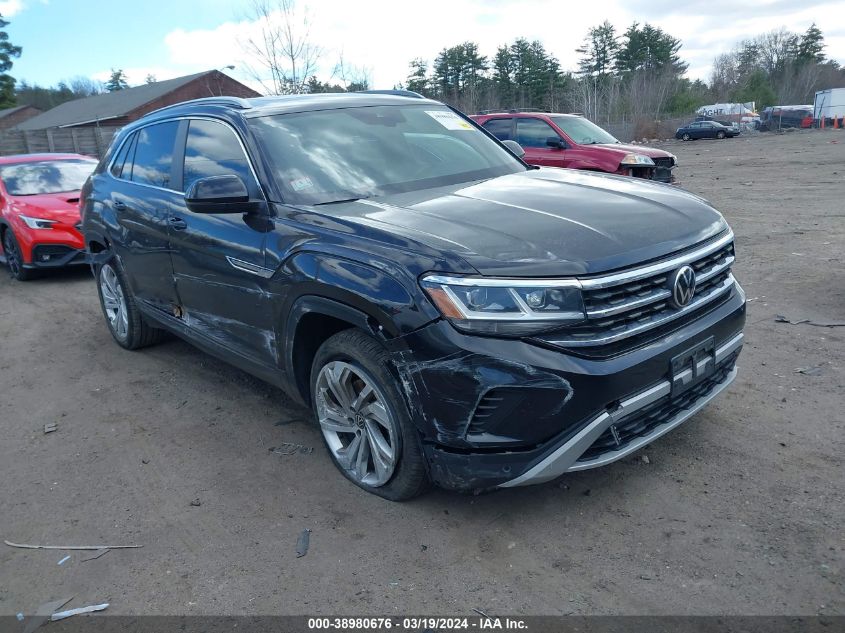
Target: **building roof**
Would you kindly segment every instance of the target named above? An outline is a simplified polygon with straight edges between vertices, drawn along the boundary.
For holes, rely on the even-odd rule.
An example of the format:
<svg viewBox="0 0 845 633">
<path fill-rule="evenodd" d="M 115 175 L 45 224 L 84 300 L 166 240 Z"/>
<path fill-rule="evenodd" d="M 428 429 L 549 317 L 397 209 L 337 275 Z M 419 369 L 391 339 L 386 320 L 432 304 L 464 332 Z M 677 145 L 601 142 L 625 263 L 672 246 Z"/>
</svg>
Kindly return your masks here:
<svg viewBox="0 0 845 633">
<path fill-rule="evenodd" d="M 109 120 L 125 116 L 134 110 L 206 75 L 210 75 L 219 71 L 212 70 L 200 73 L 152 83 L 66 102 L 17 125 L 14 129 L 29 130 L 62 127 L 98 122 L 108 125 Z"/>
<path fill-rule="evenodd" d="M 14 113 L 26 108 L 32 108 L 38 111 L 38 109 L 30 105 L 26 104 L 23 105 L 12 107 L 0 110 L 0 119 L 4 118 Z"/>
</svg>

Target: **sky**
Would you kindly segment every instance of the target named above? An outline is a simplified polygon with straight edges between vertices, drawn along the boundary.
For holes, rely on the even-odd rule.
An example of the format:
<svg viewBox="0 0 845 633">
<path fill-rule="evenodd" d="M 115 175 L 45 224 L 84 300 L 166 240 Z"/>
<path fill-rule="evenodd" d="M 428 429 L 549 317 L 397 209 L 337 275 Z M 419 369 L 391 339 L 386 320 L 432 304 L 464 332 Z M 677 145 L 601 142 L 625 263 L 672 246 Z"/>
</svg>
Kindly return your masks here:
<svg viewBox="0 0 845 633">
<path fill-rule="evenodd" d="M 477 41 L 483 54 L 492 57 L 498 47 L 520 37 L 540 40 L 561 62 L 563 69 L 576 69 L 579 48 L 589 28 L 609 19 L 621 34 L 633 21 L 658 26 L 683 42 L 680 55 L 689 65 L 688 77 L 708 80 L 714 56 L 731 49 L 736 42 L 780 27 L 802 33 L 815 21 L 825 35 L 828 56 L 845 65 L 845 0 L 756 0 L 750 3 L 733 0 L 650 0 L 643 2 L 604 0 L 595 3 L 553 0 L 296 0 L 299 16 L 308 15 L 311 40 L 323 49 L 318 76 L 327 81 L 339 59 L 366 71 L 373 88 L 390 88 L 407 78 L 409 61 L 418 56 L 431 62 L 441 49 L 466 41 Z M 132 85 L 141 83 L 149 73 L 161 80 L 216 68 L 239 80 L 257 87 L 248 69 L 252 64 L 242 42 L 257 32 L 250 15 L 251 0 L 141 0 L 137 2 L 90 0 L 0 0 L 0 15 L 11 23 L 6 28 L 11 43 L 24 47 L 10 74 L 16 79 L 47 86 L 79 75 L 105 81 L 114 67 L 125 70 Z"/>
</svg>

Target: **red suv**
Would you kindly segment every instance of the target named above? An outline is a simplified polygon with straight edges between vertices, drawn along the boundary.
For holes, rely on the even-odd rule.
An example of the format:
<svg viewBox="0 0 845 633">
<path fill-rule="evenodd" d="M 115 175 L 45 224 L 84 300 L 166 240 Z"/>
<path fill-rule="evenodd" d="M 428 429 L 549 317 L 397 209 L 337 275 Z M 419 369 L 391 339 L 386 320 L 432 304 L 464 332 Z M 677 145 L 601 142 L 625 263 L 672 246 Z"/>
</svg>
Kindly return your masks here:
<svg viewBox="0 0 845 633">
<path fill-rule="evenodd" d="M 514 140 L 526 151 L 522 158 L 529 164 L 536 165 L 597 171 L 655 180 L 668 183 L 674 181 L 672 170 L 677 164 L 677 159 L 673 154 L 653 148 L 624 145 L 609 133 L 580 115 L 515 111 L 476 115 L 471 117 L 500 140 Z"/>
</svg>

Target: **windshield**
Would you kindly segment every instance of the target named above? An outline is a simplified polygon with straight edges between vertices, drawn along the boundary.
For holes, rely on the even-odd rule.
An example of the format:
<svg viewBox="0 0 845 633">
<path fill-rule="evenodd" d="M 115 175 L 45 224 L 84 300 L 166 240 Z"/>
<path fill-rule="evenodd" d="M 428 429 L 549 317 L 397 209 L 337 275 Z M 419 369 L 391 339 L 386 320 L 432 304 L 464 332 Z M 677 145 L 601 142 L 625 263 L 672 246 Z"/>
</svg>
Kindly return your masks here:
<svg viewBox="0 0 845 633">
<path fill-rule="evenodd" d="M 85 181 L 97 164 L 95 160 L 76 159 L 10 164 L 0 166 L 0 176 L 8 193 L 13 196 L 22 196 L 48 194 L 76 191 L 80 190 Z"/>
<path fill-rule="evenodd" d="M 281 185 L 286 203 L 319 204 L 423 189 L 485 179 L 525 170 L 525 166 L 474 126 L 445 107 L 426 104 L 416 105 L 359 107 L 267 116 L 253 119 L 251 124 L 276 179 Z"/>
<path fill-rule="evenodd" d="M 579 117 L 551 117 L 555 123 L 574 143 L 582 145 L 599 144 L 615 144 L 619 142 L 616 138 L 601 128 L 585 118 Z"/>
</svg>

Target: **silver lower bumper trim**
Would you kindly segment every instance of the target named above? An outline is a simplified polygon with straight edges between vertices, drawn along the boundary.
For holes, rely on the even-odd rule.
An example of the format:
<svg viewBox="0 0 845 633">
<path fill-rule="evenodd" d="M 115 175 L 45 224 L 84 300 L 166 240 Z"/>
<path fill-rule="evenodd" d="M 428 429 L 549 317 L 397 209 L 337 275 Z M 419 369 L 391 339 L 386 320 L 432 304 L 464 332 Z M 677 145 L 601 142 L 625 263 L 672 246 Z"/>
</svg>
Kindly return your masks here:
<svg viewBox="0 0 845 633">
<path fill-rule="evenodd" d="M 655 440 L 684 422 L 702 409 L 732 383 L 739 369 L 735 367 L 724 380 L 706 395 L 680 411 L 669 421 L 661 425 L 649 434 L 632 441 L 619 450 L 606 453 L 588 461 L 577 461 L 603 433 L 615 422 L 637 410 L 641 409 L 671 393 L 671 383 L 664 381 L 636 395 L 621 401 L 620 407 L 611 412 L 604 412 L 595 418 L 583 429 L 542 461 L 518 477 L 498 485 L 503 488 L 537 484 L 552 480 L 565 473 L 599 467 L 616 461 L 632 453 Z M 725 359 L 742 345 L 742 333 L 715 351 L 717 358 Z"/>
</svg>

